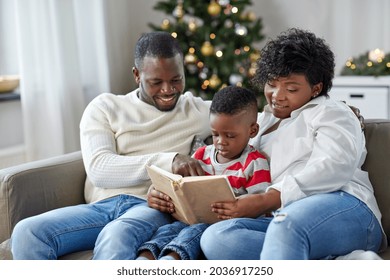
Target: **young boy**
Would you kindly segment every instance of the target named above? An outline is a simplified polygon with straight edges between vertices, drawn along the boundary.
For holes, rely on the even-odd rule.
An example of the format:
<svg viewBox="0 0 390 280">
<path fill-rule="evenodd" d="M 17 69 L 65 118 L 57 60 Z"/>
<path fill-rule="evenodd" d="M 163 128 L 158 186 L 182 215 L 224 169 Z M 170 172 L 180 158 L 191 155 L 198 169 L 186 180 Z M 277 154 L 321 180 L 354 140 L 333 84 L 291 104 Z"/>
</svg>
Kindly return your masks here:
<svg viewBox="0 0 390 280">
<path fill-rule="evenodd" d="M 257 102 L 255 94 L 247 89 L 235 86 L 230 86 L 224 88 L 215 94 L 211 104 L 209 117 L 213 140 L 213 145 L 200 147 L 194 154 L 194 158 L 199 160 L 206 175 L 217 175 L 226 174 L 230 183 L 238 198 L 233 202 L 224 202 L 226 211 L 218 216 L 221 220 L 242 217 L 248 217 L 246 210 L 240 202 L 239 196 L 250 193 L 263 193 L 270 184 L 270 174 L 267 159 L 260 153 L 248 144 L 249 140 L 257 135 L 259 128 L 257 121 Z M 209 224 L 200 224 L 188 225 L 179 221 L 170 224 L 164 225 L 157 230 L 152 239 L 141 246 L 138 251 L 140 255 L 138 259 L 198 259 L 201 253 L 200 237 Z"/>
</svg>

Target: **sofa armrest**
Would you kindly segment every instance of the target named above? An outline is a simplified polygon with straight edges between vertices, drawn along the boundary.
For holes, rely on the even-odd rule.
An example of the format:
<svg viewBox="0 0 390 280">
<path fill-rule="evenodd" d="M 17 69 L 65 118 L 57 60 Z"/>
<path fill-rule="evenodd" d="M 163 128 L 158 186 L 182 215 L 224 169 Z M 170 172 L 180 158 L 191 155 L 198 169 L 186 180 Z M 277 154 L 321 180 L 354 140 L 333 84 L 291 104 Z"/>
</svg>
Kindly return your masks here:
<svg viewBox="0 0 390 280">
<path fill-rule="evenodd" d="M 53 209 L 71 205 L 85 203 L 84 196 L 84 186 L 86 175 L 80 150 L 77 152 L 71 153 L 51 158 L 27 163 L 7 168 L 0 170 L 0 243 L 9 238 L 16 223 L 22 219 L 48 211 Z"/>
</svg>

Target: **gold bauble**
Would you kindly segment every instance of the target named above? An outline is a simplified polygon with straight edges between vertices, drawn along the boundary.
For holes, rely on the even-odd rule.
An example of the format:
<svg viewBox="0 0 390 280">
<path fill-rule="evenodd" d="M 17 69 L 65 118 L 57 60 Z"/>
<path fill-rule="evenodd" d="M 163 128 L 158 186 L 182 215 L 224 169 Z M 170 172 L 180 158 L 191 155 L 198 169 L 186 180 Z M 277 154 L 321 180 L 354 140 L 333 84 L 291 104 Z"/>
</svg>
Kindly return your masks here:
<svg viewBox="0 0 390 280">
<path fill-rule="evenodd" d="M 214 74 L 210 77 L 209 82 L 209 86 L 214 89 L 218 87 L 221 83 L 221 81 L 217 75 L 215 74 Z"/>
<path fill-rule="evenodd" d="M 190 53 L 186 54 L 184 58 L 184 62 L 187 64 L 195 64 L 197 60 L 197 58 L 194 54 Z"/>
<path fill-rule="evenodd" d="M 188 24 L 188 28 L 191 32 L 195 32 L 197 28 L 197 25 L 195 20 L 191 20 Z"/>
<path fill-rule="evenodd" d="M 201 52 L 204 56 L 208 56 L 212 55 L 214 51 L 214 47 L 212 45 L 209 41 L 205 41 L 202 46 L 201 48 Z"/>
<path fill-rule="evenodd" d="M 252 62 L 256 62 L 260 57 L 260 55 L 259 51 L 255 51 L 251 53 L 249 57 L 250 57 L 250 61 Z"/>
<path fill-rule="evenodd" d="M 254 65 L 250 67 L 248 71 L 248 73 L 249 77 L 253 77 L 256 73 L 257 68 L 256 65 Z"/>
<path fill-rule="evenodd" d="M 184 10 L 182 1 L 178 1 L 178 3 L 174 10 L 172 14 L 174 14 L 172 15 L 179 19 L 182 19 L 184 15 Z"/>
<path fill-rule="evenodd" d="M 220 14 L 221 10 L 221 6 L 215 1 L 211 1 L 209 5 L 207 10 L 210 15 L 212 16 L 216 16 Z"/>
<path fill-rule="evenodd" d="M 169 28 L 170 24 L 170 23 L 169 19 L 164 19 L 162 22 L 161 27 L 163 30 L 167 30 Z"/>
<path fill-rule="evenodd" d="M 247 19 L 253 22 L 254 21 L 256 20 L 256 14 L 254 12 L 250 11 L 247 13 Z"/>
</svg>

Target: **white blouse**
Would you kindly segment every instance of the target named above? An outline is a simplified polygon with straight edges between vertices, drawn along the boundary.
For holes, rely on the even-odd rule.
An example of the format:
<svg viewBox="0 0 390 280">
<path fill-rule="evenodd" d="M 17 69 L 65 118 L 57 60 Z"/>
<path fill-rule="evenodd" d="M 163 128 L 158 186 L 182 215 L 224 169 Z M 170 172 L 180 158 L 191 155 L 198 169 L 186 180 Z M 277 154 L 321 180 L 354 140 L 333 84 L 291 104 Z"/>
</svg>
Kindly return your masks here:
<svg viewBox="0 0 390 280">
<path fill-rule="evenodd" d="M 300 108 L 292 112 L 291 117 L 282 120 L 278 128 L 269 134 L 262 135 L 267 129 L 279 120 L 273 116 L 267 104 L 258 121 L 260 128 L 259 134 L 250 143 L 269 157 L 272 184 L 269 188 L 276 189 L 281 192 L 281 201 L 282 207 L 307 196 L 319 193 L 326 193 L 341 190 L 353 195 L 365 203 L 373 212 L 380 223 L 381 216 L 367 172 L 360 169 L 366 157 L 365 138 L 357 118 L 350 108 L 342 102 L 319 96 Z"/>
</svg>

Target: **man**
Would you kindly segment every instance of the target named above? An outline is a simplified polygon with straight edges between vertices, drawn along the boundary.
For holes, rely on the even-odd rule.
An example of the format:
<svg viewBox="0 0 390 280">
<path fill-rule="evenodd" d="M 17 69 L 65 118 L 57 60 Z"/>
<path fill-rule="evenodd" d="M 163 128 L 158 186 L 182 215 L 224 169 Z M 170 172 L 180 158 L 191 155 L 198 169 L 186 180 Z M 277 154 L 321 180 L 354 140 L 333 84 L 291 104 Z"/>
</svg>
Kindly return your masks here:
<svg viewBox="0 0 390 280">
<path fill-rule="evenodd" d="M 145 166 L 150 164 L 154 164 L 169 171 L 186 176 L 204 174 L 196 160 L 190 158 L 191 144 L 195 137 L 204 139 L 211 134 L 208 121 L 209 103 L 187 92 L 183 94 L 185 82 L 183 55 L 178 43 L 168 32 L 151 32 L 141 36 L 136 45 L 133 74 L 139 88 L 126 95 L 101 94 L 88 105 L 83 115 L 80 125 L 81 148 L 87 176 L 85 187 L 86 204 L 58 209 L 23 220 L 17 224 L 11 238 L 14 259 L 56 259 L 62 255 L 83 250 L 94 249 L 94 259 L 134 259 L 139 246 L 150 238 L 157 228 L 172 221 L 170 213 L 174 210 L 173 204 L 165 200 L 162 213 L 158 209 L 149 208 L 145 200 L 150 183 Z"/>
</svg>

